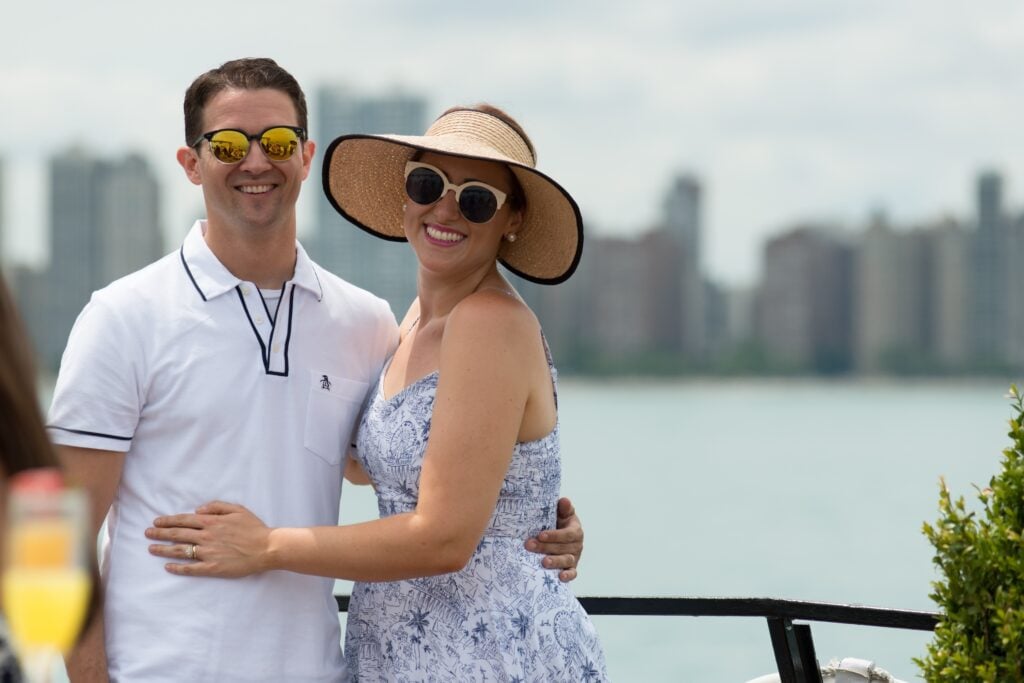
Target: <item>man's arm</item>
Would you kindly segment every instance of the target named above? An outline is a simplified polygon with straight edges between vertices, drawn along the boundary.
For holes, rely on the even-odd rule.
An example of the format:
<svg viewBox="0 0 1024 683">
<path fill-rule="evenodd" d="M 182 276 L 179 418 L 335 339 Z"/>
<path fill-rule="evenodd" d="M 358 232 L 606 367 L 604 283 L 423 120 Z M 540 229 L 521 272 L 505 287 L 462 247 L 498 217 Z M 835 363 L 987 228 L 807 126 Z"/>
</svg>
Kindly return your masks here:
<svg viewBox="0 0 1024 683">
<path fill-rule="evenodd" d="M 581 523 L 570 500 L 564 497 L 558 500 L 556 529 L 541 531 L 538 536 L 527 540 L 525 546 L 530 551 L 546 555 L 542 562 L 545 567 L 560 569 L 559 579 L 564 582 L 569 582 L 577 578 L 577 569 L 582 554 L 584 533 Z"/>
<path fill-rule="evenodd" d="M 57 446 L 57 452 L 67 479 L 72 485 L 80 486 L 87 492 L 90 502 L 90 538 L 95 539 L 112 502 L 121 478 L 126 453 L 67 446 Z M 72 683 L 108 683 L 108 673 L 104 637 L 103 609 L 98 609 L 76 646 L 66 659 L 67 672 Z"/>
<path fill-rule="evenodd" d="M 355 458 L 353 453 L 355 449 L 354 445 L 349 451 L 348 457 L 345 468 L 344 475 L 345 479 L 349 482 L 356 485 L 371 485 L 372 481 L 361 465 Z"/>
</svg>

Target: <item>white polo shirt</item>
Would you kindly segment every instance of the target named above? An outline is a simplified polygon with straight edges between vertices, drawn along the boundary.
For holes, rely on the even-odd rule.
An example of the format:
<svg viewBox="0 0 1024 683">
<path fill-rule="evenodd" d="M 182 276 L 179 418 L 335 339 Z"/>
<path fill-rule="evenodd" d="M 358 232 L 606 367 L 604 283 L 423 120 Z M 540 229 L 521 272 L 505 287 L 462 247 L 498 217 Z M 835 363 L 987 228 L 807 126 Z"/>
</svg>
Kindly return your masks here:
<svg viewBox="0 0 1024 683">
<path fill-rule="evenodd" d="M 244 504 L 271 526 L 336 525 L 346 449 L 359 413 L 397 339 L 396 322 L 386 302 L 315 266 L 298 243 L 295 274 L 270 306 L 253 284 L 236 279 L 216 258 L 203 240 L 204 222 L 196 222 L 179 250 L 95 293 L 75 323 L 62 362 L 49 418 L 50 436 L 58 444 L 126 452 L 123 475 L 107 520 L 107 546 L 100 565 L 106 588 L 104 615 L 111 680 L 167 682 L 337 681 L 344 673 L 332 580 L 279 571 L 235 580 L 173 576 L 163 569 L 164 560 L 149 554 L 143 533 L 157 515 L 190 511 L 213 498 Z"/>
</svg>

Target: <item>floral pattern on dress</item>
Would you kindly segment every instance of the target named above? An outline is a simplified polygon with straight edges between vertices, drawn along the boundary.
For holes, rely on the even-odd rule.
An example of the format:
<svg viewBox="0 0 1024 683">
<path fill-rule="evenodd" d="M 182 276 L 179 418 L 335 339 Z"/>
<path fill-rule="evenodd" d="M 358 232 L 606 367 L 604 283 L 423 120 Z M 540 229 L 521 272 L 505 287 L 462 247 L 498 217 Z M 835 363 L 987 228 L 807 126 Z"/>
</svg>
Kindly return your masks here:
<svg viewBox="0 0 1024 683">
<path fill-rule="evenodd" d="M 543 569 L 540 556 L 522 547 L 525 539 L 554 526 L 560 481 L 558 425 L 541 440 L 517 444 L 488 527 L 468 565 L 459 572 L 404 581 L 355 583 L 350 603 L 344 651 L 353 681 L 367 683 L 380 681 L 415 682 L 488 681 L 515 683 L 538 681 L 581 681 L 589 683 L 607 680 L 604 656 L 594 626 L 567 585 L 558 580 L 557 570 Z M 381 517 L 414 510 L 418 496 L 420 471 L 429 433 L 438 376 L 436 372 L 421 378 L 390 399 L 384 398 L 381 386 L 386 366 L 359 428 L 357 458 L 374 483 Z"/>
</svg>

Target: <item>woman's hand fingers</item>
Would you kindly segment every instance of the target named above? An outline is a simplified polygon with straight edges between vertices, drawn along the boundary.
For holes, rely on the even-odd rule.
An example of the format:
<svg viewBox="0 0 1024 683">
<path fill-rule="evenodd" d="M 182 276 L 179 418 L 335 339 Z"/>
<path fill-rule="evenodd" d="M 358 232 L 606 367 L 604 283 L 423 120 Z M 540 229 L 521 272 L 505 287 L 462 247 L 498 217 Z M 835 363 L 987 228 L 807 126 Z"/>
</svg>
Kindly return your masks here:
<svg viewBox="0 0 1024 683">
<path fill-rule="evenodd" d="M 168 515 L 159 517 L 154 520 L 154 526 L 164 528 L 177 527 L 195 529 L 200 529 L 204 526 L 203 521 L 201 516 L 193 513 L 184 513 L 182 514 Z"/>
<path fill-rule="evenodd" d="M 145 534 L 150 540 L 164 542 L 149 546 L 150 554 L 175 561 L 164 565 L 167 571 L 174 574 L 196 576 L 240 577 L 263 571 L 262 560 L 266 546 L 269 529 L 245 507 L 220 501 L 213 501 L 199 507 L 196 514 L 171 515 L 158 518 Z"/>
<path fill-rule="evenodd" d="M 197 546 L 192 543 L 175 543 L 173 544 L 153 544 L 149 546 L 149 552 L 153 555 L 170 559 L 194 561 L 197 555 L 196 550 Z"/>
<path fill-rule="evenodd" d="M 145 532 L 146 537 L 151 540 L 183 544 L 200 543 L 199 527 L 182 527 L 174 526 L 169 528 L 150 527 Z"/>
<path fill-rule="evenodd" d="M 216 563 L 210 562 L 199 561 L 188 563 L 169 563 L 165 565 L 166 571 L 172 574 L 183 576 L 210 576 L 235 578 L 244 575 L 240 574 L 234 575 L 225 573 L 220 569 Z"/>
<path fill-rule="evenodd" d="M 221 501 L 211 501 L 197 508 L 196 513 L 203 515 L 221 515 L 239 512 L 240 513 L 250 512 L 245 506 Z"/>
<path fill-rule="evenodd" d="M 215 515 L 224 515 L 234 513 L 249 513 L 248 509 L 241 505 L 234 504 L 221 501 L 211 501 L 197 508 L 195 513 L 188 513 L 160 516 L 154 520 L 154 526 L 161 527 L 181 527 L 197 529 L 204 528 L 209 521 L 203 518 Z"/>
<path fill-rule="evenodd" d="M 209 541 L 205 546 L 200 542 L 190 543 L 151 544 L 148 550 L 152 555 L 175 561 L 164 564 L 165 571 L 173 574 L 187 576 L 209 576 L 235 578 L 250 575 L 253 571 L 247 563 L 215 541 Z"/>
</svg>

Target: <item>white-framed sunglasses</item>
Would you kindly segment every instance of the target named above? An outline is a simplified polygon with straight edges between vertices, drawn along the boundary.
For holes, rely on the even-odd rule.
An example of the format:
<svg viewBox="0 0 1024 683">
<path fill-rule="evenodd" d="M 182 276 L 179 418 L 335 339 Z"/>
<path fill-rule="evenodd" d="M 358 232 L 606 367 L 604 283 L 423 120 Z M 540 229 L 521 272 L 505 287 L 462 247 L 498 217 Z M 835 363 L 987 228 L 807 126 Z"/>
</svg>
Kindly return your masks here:
<svg viewBox="0 0 1024 683">
<path fill-rule="evenodd" d="M 454 190 L 456 199 L 460 212 L 465 219 L 474 223 L 485 223 L 492 219 L 508 198 L 508 194 L 485 183 L 477 181 L 468 181 L 459 185 L 451 183 L 443 171 L 429 164 L 415 161 L 408 161 L 405 168 L 405 188 L 408 198 L 417 204 L 429 205 L 438 201 L 450 190 Z"/>
</svg>

